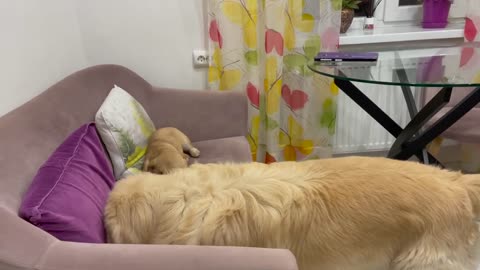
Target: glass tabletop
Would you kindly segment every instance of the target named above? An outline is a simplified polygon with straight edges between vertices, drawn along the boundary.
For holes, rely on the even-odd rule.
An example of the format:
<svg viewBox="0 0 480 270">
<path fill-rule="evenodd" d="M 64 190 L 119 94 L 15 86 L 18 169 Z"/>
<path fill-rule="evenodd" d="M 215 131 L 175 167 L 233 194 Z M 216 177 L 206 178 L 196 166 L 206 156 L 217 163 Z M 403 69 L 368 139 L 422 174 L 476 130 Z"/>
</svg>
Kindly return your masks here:
<svg viewBox="0 0 480 270">
<path fill-rule="evenodd" d="M 395 85 L 403 85 L 423 87 L 480 87 L 480 46 L 464 46 L 406 50 L 386 51 L 379 52 L 379 56 L 377 62 L 318 62 L 310 61 L 308 67 L 313 71 L 319 74 L 337 79 L 376 84 Z"/>
</svg>

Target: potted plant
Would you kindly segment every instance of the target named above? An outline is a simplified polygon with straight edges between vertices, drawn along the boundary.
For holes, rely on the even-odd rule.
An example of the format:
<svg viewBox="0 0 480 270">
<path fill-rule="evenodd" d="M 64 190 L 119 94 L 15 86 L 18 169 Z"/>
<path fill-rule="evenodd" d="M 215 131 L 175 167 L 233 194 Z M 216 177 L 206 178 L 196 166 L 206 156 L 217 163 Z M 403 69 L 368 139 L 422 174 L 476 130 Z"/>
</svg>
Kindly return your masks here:
<svg viewBox="0 0 480 270">
<path fill-rule="evenodd" d="M 342 0 L 341 22 L 340 33 L 344 33 L 348 30 L 352 23 L 354 17 L 355 11 L 359 8 L 358 4 L 362 2 L 361 0 Z"/>
<path fill-rule="evenodd" d="M 453 2 L 453 0 L 424 0 L 423 3 L 423 23 L 422 21 L 423 28 L 445 28 L 448 23 L 448 17 L 451 5 Z"/>
</svg>

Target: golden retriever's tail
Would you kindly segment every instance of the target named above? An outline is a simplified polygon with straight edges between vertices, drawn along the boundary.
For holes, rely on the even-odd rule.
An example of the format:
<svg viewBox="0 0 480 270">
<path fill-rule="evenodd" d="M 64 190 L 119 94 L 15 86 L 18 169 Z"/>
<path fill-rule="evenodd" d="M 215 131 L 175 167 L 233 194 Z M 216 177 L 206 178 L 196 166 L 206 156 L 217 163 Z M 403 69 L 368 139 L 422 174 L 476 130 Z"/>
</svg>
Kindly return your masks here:
<svg viewBox="0 0 480 270">
<path fill-rule="evenodd" d="M 480 175 L 478 174 L 474 174 L 470 175 L 462 175 L 458 180 L 458 182 L 464 186 L 468 193 L 468 195 L 471 201 L 474 213 L 476 215 L 477 219 L 480 219 Z"/>
<path fill-rule="evenodd" d="M 153 228 L 154 217 L 152 208 L 144 194 L 137 193 L 127 194 L 119 194 L 114 191 L 109 197 L 105 211 L 105 224 L 107 232 L 107 241 L 111 243 L 124 243 L 147 244 L 149 235 Z"/>
</svg>

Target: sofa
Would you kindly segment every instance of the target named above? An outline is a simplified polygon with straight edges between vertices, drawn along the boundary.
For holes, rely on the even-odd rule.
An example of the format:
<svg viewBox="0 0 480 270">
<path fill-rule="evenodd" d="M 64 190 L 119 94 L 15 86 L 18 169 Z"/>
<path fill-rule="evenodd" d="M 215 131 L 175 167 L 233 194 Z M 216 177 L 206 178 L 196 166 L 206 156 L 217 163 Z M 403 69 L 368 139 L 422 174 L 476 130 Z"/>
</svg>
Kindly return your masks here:
<svg viewBox="0 0 480 270">
<path fill-rule="evenodd" d="M 152 119 L 156 127 L 173 126 L 185 132 L 202 153 L 197 162 L 235 161 L 240 162 L 250 161 L 250 150 L 245 136 L 247 129 L 247 101 L 243 94 L 170 89 L 154 87 L 138 75 L 124 67 L 115 65 L 101 65 L 85 69 L 68 76 L 22 106 L 0 118 L 0 219 L 0 269 L 5 270 L 21 269 L 56 270 L 81 269 L 96 270 L 119 269 L 167 269 L 171 270 L 200 269 L 291 270 L 297 269 L 296 260 L 289 250 L 240 247 L 100 244 L 65 242 L 57 239 L 20 218 L 17 213 L 24 194 L 40 166 L 68 135 L 82 124 L 93 121 L 96 112 L 114 84 L 130 92 L 143 106 Z"/>
</svg>

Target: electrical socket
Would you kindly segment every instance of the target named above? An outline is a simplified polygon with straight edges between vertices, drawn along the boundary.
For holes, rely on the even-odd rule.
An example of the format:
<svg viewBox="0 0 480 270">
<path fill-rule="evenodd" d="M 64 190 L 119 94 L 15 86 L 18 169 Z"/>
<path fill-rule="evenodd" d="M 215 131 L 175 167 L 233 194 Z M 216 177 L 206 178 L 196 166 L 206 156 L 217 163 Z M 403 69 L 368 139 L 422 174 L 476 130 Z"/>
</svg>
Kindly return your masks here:
<svg viewBox="0 0 480 270">
<path fill-rule="evenodd" d="M 209 56 L 206 50 L 201 50 L 197 49 L 193 51 L 193 65 L 196 67 L 208 67 L 209 63 Z"/>
</svg>

